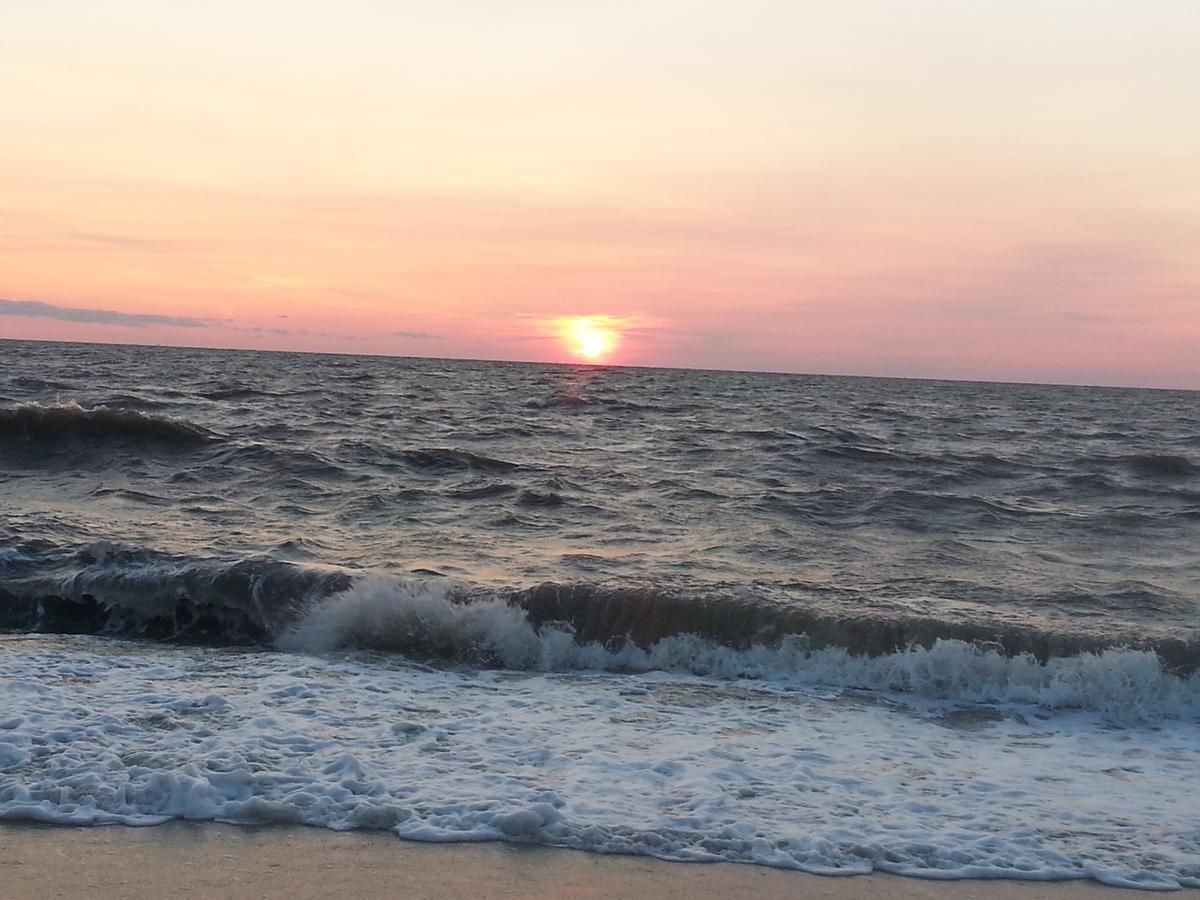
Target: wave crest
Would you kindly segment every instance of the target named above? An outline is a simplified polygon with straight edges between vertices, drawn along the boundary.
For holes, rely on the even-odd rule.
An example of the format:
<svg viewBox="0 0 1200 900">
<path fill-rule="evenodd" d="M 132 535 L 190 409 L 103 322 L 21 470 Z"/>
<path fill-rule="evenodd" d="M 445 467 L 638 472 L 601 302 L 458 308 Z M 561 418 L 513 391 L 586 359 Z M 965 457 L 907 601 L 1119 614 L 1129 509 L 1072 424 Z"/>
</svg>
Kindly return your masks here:
<svg viewBox="0 0 1200 900">
<path fill-rule="evenodd" d="M 280 648 L 313 652 L 346 649 L 371 649 L 536 671 L 638 671 L 671 670 L 716 677 L 770 679 L 796 684 L 909 693 L 924 697 L 971 702 L 1013 702 L 1055 709 L 1085 709 L 1125 722 L 1157 717 L 1200 717 L 1200 674 L 1182 677 L 1165 672 L 1162 661 L 1153 651 L 1115 648 L 1040 661 L 1030 653 L 1008 656 L 1000 647 L 940 638 L 927 647 L 913 645 L 890 653 L 867 655 L 836 646 L 815 647 L 807 635 L 787 635 L 775 645 L 756 643 L 740 650 L 691 633 L 663 638 L 643 647 L 630 639 L 606 644 L 580 640 L 568 622 L 548 621 L 538 626 L 521 610 L 498 598 L 468 601 L 450 584 L 370 575 L 316 605 L 276 640 Z"/>
<path fill-rule="evenodd" d="M 97 545 L 54 561 L 11 554 L 0 559 L 0 627 L 30 631 L 110 633 L 206 643 L 255 643 L 302 651 L 371 650 L 400 653 L 411 658 L 527 670 L 681 671 L 727 678 L 754 677 L 828 686 L 905 692 L 933 698 L 1033 703 L 1047 707 L 1097 709 L 1120 718 L 1200 715 L 1200 649 L 1194 639 L 1126 644 L 1093 636 L 964 625 L 933 619 L 844 616 L 778 603 L 744 593 L 703 595 L 583 583 L 503 590 L 477 588 L 449 579 L 372 573 L 264 557 L 230 560 L 169 556 L 134 549 Z"/>
<path fill-rule="evenodd" d="M 162 417 L 125 408 L 102 406 L 86 409 L 73 401 L 46 406 L 36 403 L 29 403 L 0 410 L 0 442 L 10 446 L 25 446 L 32 450 L 51 451 L 82 445 L 121 444 L 182 448 L 208 444 L 220 440 L 217 434 L 183 419 Z"/>
</svg>

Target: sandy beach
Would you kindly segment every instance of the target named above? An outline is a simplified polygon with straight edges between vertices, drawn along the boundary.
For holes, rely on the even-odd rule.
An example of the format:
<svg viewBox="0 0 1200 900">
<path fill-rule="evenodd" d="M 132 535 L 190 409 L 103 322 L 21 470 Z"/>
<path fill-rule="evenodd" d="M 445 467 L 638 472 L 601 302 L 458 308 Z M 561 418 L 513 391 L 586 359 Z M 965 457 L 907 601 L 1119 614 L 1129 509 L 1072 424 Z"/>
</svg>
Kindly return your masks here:
<svg viewBox="0 0 1200 900">
<path fill-rule="evenodd" d="M 5 898 L 82 897 L 160 898 L 165 896 L 220 898 L 268 897 L 321 898 L 332 896 L 439 898 L 594 898 L 606 897 L 709 898 L 737 897 L 920 900 L 1018 900 L 1116 900 L 1148 897 L 1148 892 L 1111 888 L 1091 882 L 934 881 L 882 875 L 826 877 L 746 865 L 681 863 L 507 844 L 426 844 L 403 841 L 384 833 L 347 833 L 300 827 L 244 827 L 178 822 L 151 828 L 106 827 L 77 828 L 5 823 L 0 828 L 0 880 Z M 1176 898 L 1199 898 L 1200 891 L 1174 892 Z"/>
</svg>

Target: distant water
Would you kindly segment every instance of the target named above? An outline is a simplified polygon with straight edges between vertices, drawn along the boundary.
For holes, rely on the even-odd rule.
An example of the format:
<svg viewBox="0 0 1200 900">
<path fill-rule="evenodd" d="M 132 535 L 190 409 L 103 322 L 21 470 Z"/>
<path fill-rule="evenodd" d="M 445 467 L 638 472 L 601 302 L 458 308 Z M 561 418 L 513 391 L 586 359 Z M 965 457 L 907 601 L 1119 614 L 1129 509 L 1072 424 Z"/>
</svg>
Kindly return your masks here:
<svg viewBox="0 0 1200 900">
<path fill-rule="evenodd" d="M 724 859 L 826 872 L 889 871 L 933 877 L 1087 878 L 1146 887 L 1200 886 L 1200 803 L 1194 791 L 1200 759 L 1200 393 L 377 358 L 0 341 L 0 626 L 0 817 L 143 824 L 172 817 L 381 828 L 425 840 L 507 839 L 683 859 Z"/>
</svg>

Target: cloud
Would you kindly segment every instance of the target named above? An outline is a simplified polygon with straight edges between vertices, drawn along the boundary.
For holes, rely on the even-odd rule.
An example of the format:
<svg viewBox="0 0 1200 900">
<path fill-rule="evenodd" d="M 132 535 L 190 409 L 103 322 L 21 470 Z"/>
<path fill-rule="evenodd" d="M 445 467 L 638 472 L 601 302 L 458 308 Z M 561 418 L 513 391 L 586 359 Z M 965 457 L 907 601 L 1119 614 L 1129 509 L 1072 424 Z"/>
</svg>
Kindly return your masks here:
<svg viewBox="0 0 1200 900">
<path fill-rule="evenodd" d="M 23 301 L 0 299 L 0 315 L 46 318 L 76 322 L 134 327 L 163 326 L 186 328 L 209 328 L 211 323 L 195 318 L 156 314 L 134 314 L 111 310 L 68 307 L 36 301 Z"/>
<path fill-rule="evenodd" d="M 304 329 L 240 324 L 230 319 L 206 319 L 158 314 L 136 314 L 110 310 L 70 307 L 37 301 L 23 301 L 0 299 L 0 315 L 43 318 L 83 323 L 132 327 L 167 326 L 171 327 L 212 329 L 218 332 L 229 331 L 261 337 L 318 337 L 357 342 L 363 341 L 364 337 Z M 397 331 L 389 334 L 412 339 L 441 340 L 441 336 L 427 332 Z M 287 319 L 288 315 L 279 315 L 276 319 Z"/>
<path fill-rule="evenodd" d="M 295 330 L 279 327 L 247 326 L 227 326 L 232 328 L 237 331 L 248 334 L 288 336 L 293 335 L 305 335 L 309 333 L 305 330 Z"/>
<path fill-rule="evenodd" d="M 249 335 L 262 336 L 311 337 L 327 338 L 345 341 L 365 341 L 363 337 L 355 335 L 338 334 L 325 331 L 313 331 L 302 328 L 295 329 L 280 327 L 274 327 L 250 325 L 236 325 L 230 320 L 224 320 L 218 325 L 214 326 L 222 329 L 226 329 Z M 287 316 L 280 316 L 276 318 L 287 318 Z"/>
</svg>

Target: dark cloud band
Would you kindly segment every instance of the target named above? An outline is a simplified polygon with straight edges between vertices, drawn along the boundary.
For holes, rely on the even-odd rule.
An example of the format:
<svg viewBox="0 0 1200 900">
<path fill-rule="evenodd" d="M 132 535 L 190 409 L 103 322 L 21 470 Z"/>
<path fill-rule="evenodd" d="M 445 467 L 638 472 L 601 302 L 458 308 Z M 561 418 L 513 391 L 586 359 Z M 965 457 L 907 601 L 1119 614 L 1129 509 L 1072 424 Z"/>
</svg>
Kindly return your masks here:
<svg viewBox="0 0 1200 900">
<path fill-rule="evenodd" d="M 133 314 L 110 310 L 67 307 L 36 301 L 24 301 L 0 299 L 0 315 L 46 318 L 67 321 L 109 325 L 120 325 L 133 327 L 166 326 L 185 328 L 209 328 L 211 323 L 201 319 L 157 314 Z"/>
</svg>

